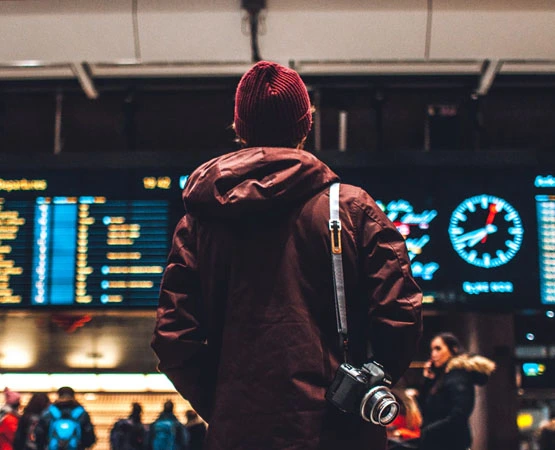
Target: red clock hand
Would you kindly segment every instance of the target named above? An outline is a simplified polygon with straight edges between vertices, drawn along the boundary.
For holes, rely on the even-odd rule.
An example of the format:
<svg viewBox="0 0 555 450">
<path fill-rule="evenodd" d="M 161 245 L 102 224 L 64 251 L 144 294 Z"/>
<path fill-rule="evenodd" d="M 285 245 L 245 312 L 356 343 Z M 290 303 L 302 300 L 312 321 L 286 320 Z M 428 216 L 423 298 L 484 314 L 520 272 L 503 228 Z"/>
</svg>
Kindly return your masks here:
<svg viewBox="0 0 555 450">
<path fill-rule="evenodd" d="M 486 222 L 486 226 L 492 224 L 494 219 L 497 212 L 497 206 L 495 203 L 491 203 L 489 207 L 489 213 Z M 487 240 L 487 235 L 488 237 L 487 233 L 481 241 L 481 243 L 485 243 Z"/>
</svg>

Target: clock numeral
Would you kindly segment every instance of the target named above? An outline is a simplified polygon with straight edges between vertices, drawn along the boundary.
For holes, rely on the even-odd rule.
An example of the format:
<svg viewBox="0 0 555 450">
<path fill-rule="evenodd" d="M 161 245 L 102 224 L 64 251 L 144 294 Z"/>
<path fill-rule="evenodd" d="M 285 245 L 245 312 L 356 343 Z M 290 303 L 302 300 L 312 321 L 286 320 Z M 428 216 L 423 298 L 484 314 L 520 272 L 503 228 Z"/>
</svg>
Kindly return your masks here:
<svg viewBox="0 0 555 450">
<path fill-rule="evenodd" d="M 453 236 L 453 235 L 456 236 L 460 235 L 464 233 L 464 229 L 460 227 L 450 227 L 449 230 L 449 234 Z"/>
<path fill-rule="evenodd" d="M 511 227 L 508 229 L 508 233 L 514 236 L 517 235 L 522 235 L 523 233 L 523 229 L 520 227 Z"/>
<path fill-rule="evenodd" d="M 496 211 L 499 212 L 500 212 L 505 208 L 506 202 L 505 202 L 501 200 L 497 199 L 496 201 L 492 202 L 493 203 L 496 205 Z"/>
<path fill-rule="evenodd" d="M 515 220 L 515 219 L 519 217 L 517 212 L 514 210 L 508 214 L 504 216 L 505 220 L 509 222 L 511 222 Z"/>
<path fill-rule="evenodd" d="M 491 255 L 488 253 L 484 253 L 483 258 L 482 258 L 484 263 L 486 267 L 491 265 Z"/>
<path fill-rule="evenodd" d="M 509 259 L 505 254 L 503 251 L 499 250 L 496 253 L 497 258 L 501 261 L 502 264 L 505 264 Z"/>
<path fill-rule="evenodd" d="M 476 209 L 473 203 L 469 201 L 465 203 L 466 209 L 467 209 L 471 212 L 475 212 L 476 210 Z"/>
</svg>

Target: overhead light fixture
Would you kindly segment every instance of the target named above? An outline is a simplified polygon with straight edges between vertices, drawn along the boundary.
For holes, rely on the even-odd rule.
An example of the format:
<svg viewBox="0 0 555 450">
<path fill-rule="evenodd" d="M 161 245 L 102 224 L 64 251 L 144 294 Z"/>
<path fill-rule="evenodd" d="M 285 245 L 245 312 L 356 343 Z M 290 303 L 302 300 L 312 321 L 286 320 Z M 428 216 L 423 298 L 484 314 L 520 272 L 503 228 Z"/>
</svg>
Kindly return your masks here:
<svg viewBox="0 0 555 450">
<path fill-rule="evenodd" d="M 114 346 L 112 347 L 108 347 L 103 353 L 93 352 L 85 353 L 79 351 L 69 354 L 66 359 L 67 366 L 71 368 L 82 369 L 115 369 L 121 361 L 121 358 L 117 346 L 112 343 L 109 344 Z"/>
<path fill-rule="evenodd" d="M 235 76 L 240 76 L 252 67 L 252 63 L 243 61 L 215 62 L 181 62 L 167 63 L 161 62 L 139 63 L 132 63 L 128 61 L 113 63 L 96 63 L 89 66 L 92 77 L 119 78 L 127 77 L 152 78 L 183 77 L 202 77 Z"/>
<path fill-rule="evenodd" d="M 53 373 L 5 373 L 0 375 L 0 385 L 8 387 L 13 390 L 23 392 L 53 392 L 63 386 L 70 386 L 77 392 L 174 392 L 175 390 L 172 384 L 165 375 L 158 373 L 141 374 L 131 373 Z"/>
<path fill-rule="evenodd" d="M 63 386 L 71 386 L 76 392 L 91 391 L 99 391 L 101 385 L 97 374 L 92 373 L 88 374 L 84 373 L 85 374 L 49 374 L 49 385 L 56 388 L 49 390 L 56 390 Z"/>
<path fill-rule="evenodd" d="M 0 355 L 0 367 L 8 369 L 26 369 L 31 367 L 34 365 L 36 358 L 30 348 L 20 344 L 9 342 L 2 345 Z"/>
</svg>

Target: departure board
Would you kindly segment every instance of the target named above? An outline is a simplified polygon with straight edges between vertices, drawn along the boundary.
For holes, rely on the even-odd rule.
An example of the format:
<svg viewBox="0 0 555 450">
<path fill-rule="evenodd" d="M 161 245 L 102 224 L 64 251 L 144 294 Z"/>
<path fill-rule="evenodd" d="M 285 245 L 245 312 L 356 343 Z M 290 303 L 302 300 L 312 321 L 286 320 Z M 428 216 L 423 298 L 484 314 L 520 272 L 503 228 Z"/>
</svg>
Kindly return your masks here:
<svg viewBox="0 0 555 450">
<path fill-rule="evenodd" d="M 546 304 L 555 304 L 555 195 L 537 195 L 538 234 L 540 253 L 540 258 L 539 262 L 541 285 L 541 294 L 542 302 Z"/>
<path fill-rule="evenodd" d="M 185 212 L 181 194 L 191 167 L 181 171 L 136 169 L 86 170 L 82 169 L 23 172 L 0 172 L 0 308 L 153 308 L 157 304 L 160 285 L 176 224 Z M 335 169 L 343 182 L 360 186 L 368 192 L 397 228 L 407 245 L 413 275 L 423 290 L 426 308 L 506 311 L 533 308 L 548 308 L 555 305 L 555 175 L 555 171 L 524 168 L 399 167 L 380 170 L 364 168 Z"/>
<path fill-rule="evenodd" d="M 153 176 L 114 171 L 107 178 L 105 173 L 69 173 L 37 174 L 35 178 L 0 177 L 0 305 L 6 307 L 107 307 L 111 306 L 150 307 L 157 303 L 159 288 L 169 249 L 172 230 L 183 211 L 180 197 L 179 176 L 174 177 L 176 186 L 172 189 L 172 178 L 168 176 Z"/>
<path fill-rule="evenodd" d="M 535 186 L 540 194 L 536 195 L 537 224 L 539 255 L 539 267 L 541 300 L 544 305 L 555 305 L 555 176 L 549 174 L 547 175 L 538 175 L 535 179 Z"/>
</svg>

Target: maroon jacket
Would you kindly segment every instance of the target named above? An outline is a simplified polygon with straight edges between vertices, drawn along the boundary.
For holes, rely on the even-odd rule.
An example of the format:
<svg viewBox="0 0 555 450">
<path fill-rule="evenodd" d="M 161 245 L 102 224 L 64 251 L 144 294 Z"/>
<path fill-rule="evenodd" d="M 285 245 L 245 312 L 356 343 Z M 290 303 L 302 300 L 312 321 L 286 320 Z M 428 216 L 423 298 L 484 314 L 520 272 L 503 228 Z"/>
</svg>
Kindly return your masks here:
<svg viewBox="0 0 555 450">
<path fill-rule="evenodd" d="M 323 399 L 342 357 L 336 324 L 329 235 L 329 185 L 339 178 L 311 153 L 287 148 L 249 148 L 214 159 L 194 170 L 183 193 L 187 213 L 177 226 L 162 285 L 152 346 L 160 360 L 159 370 L 166 373 L 177 389 L 209 423 L 205 450 L 317 450 L 345 448 L 372 450 L 385 448 L 385 429 L 367 423 L 355 415 L 341 414 Z M 340 194 L 343 258 L 352 362 L 358 366 L 367 360 L 367 343 L 371 343 L 375 358 L 382 363 L 395 380 L 401 376 L 413 357 L 421 332 L 421 293 L 411 274 L 404 239 L 368 194 L 357 187 L 342 184 Z"/>
</svg>

